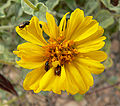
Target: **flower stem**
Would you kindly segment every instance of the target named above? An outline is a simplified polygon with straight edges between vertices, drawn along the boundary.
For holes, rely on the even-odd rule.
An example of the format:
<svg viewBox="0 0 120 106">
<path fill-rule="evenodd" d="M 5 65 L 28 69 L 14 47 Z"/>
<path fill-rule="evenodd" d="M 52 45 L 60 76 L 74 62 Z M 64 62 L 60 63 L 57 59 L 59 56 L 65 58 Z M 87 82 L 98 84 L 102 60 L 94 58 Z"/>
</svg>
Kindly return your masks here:
<svg viewBox="0 0 120 106">
<path fill-rule="evenodd" d="M 87 95 L 91 95 L 92 94 L 97 93 L 104 90 L 115 87 L 116 86 L 120 85 L 120 82 L 118 82 L 112 85 L 107 86 L 96 90 L 92 92 L 87 93 Z"/>
<path fill-rule="evenodd" d="M 30 7 L 35 10 L 39 10 L 28 0 L 24 0 L 25 3 Z"/>
</svg>

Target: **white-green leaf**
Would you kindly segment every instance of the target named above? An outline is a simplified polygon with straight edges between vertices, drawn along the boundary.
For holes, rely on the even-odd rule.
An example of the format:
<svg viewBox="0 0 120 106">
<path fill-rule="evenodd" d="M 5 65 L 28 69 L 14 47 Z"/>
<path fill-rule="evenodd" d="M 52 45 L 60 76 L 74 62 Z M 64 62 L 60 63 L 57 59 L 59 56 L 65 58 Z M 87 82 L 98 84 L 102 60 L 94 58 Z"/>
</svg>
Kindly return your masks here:
<svg viewBox="0 0 120 106">
<path fill-rule="evenodd" d="M 0 55 L 4 53 L 4 45 L 0 43 Z"/>
<path fill-rule="evenodd" d="M 106 61 L 103 63 L 106 69 L 109 68 L 113 65 L 113 62 L 111 58 L 109 56 Z"/>
<path fill-rule="evenodd" d="M 18 12 L 18 15 L 19 17 L 22 16 L 23 12 L 23 9 L 21 7 Z"/>
<path fill-rule="evenodd" d="M 115 12 L 120 13 L 120 4 L 118 4 L 118 6 L 113 6 L 110 2 L 110 0 L 101 0 L 102 3 L 108 8 L 113 11 L 117 11 Z M 120 3 L 120 1 L 118 2 Z"/>
<path fill-rule="evenodd" d="M 67 4 L 69 8 L 73 10 L 77 8 L 77 6 L 75 0 L 64 0 L 66 4 Z"/>
<path fill-rule="evenodd" d="M 46 3 L 45 3 L 49 10 L 53 10 L 55 6 L 57 6 L 58 5 L 60 0 L 47 0 Z"/>
<path fill-rule="evenodd" d="M 33 16 L 34 15 L 38 17 L 40 21 L 42 21 L 46 22 L 46 13 L 48 10 L 48 9 L 44 4 L 40 2 L 41 3 L 39 3 L 35 6 L 39 9 L 38 10 L 34 10 L 33 12 Z"/>
<path fill-rule="evenodd" d="M 94 9 L 95 11 L 96 9 L 99 5 L 98 1 L 91 0 L 87 2 L 85 6 L 85 11 L 86 15 L 91 15 L 89 14 L 93 13 Z"/>
<path fill-rule="evenodd" d="M 98 12 L 95 17 L 100 24 L 103 28 L 107 28 L 108 27 L 114 23 L 114 19 L 110 12 L 106 10 L 102 10 Z"/>
<path fill-rule="evenodd" d="M 32 15 L 34 10 L 25 3 L 24 0 L 21 0 L 21 5 L 24 12 L 30 15 Z"/>
<path fill-rule="evenodd" d="M 5 16 L 4 10 L 2 9 L 0 9 L 0 18 L 4 18 Z"/>
<path fill-rule="evenodd" d="M 6 16 L 4 12 L 4 8 L 5 9 L 11 5 L 11 0 L 8 0 L 4 5 L 0 7 L 0 18 L 4 18 Z"/>
</svg>

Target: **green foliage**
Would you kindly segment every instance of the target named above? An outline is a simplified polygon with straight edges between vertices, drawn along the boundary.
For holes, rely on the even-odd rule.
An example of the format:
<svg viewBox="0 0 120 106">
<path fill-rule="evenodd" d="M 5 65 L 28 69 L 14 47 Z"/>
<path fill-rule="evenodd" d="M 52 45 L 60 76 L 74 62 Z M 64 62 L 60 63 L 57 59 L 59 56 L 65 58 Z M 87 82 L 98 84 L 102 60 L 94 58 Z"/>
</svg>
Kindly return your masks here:
<svg viewBox="0 0 120 106">
<path fill-rule="evenodd" d="M 108 27 L 114 23 L 114 19 L 110 12 L 106 10 L 101 10 L 95 15 L 95 19 L 96 18 L 99 23 L 100 21 L 100 25 L 104 28 L 107 28 Z"/>
<path fill-rule="evenodd" d="M 107 37 L 105 46 L 103 46 L 105 47 L 101 49 L 104 51 L 109 55 L 110 53 L 111 42 L 109 38 L 110 37 Z M 107 60 L 104 62 L 105 67 L 106 69 L 111 67 L 113 64 L 113 63 L 112 59 L 108 56 Z"/>
<path fill-rule="evenodd" d="M 73 96 L 76 101 L 78 101 L 78 102 L 83 100 L 84 96 L 79 94 L 77 94 Z"/>
<path fill-rule="evenodd" d="M 6 3 L 0 7 L 0 18 L 4 18 L 5 16 L 5 14 L 4 9 L 8 8 L 11 4 L 11 0 L 8 0 L 7 3 Z"/>
<path fill-rule="evenodd" d="M 43 3 L 39 3 L 35 6 L 39 9 L 38 10 L 34 10 L 33 13 L 33 15 L 37 16 L 39 19 L 39 20 L 47 22 L 46 21 L 46 13 L 48 10 L 48 9 Z"/>
<path fill-rule="evenodd" d="M 47 0 L 49 1 L 45 1 L 47 2 L 45 3 L 49 10 L 53 10 L 55 6 L 56 7 L 58 5 L 60 0 Z"/>
<path fill-rule="evenodd" d="M 77 4 L 76 4 L 75 0 L 64 0 L 64 1 L 68 6 L 71 10 L 73 10 L 77 8 Z"/>
<path fill-rule="evenodd" d="M 119 78 L 115 76 L 111 76 L 108 81 L 109 84 L 113 84 L 117 83 L 118 79 Z"/>
<path fill-rule="evenodd" d="M 101 0 L 101 1 L 105 6 L 111 10 L 116 12 L 119 13 L 120 13 L 120 5 L 117 6 L 113 6 L 110 2 L 110 0 Z M 120 2 L 120 1 L 119 0 L 119 2 Z"/>
<path fill-rule="evenodd" d="M 21 0 L 21 6 L 24 12 L 29 15 L 32 15 L 34 10 L 25 3 L 24 0 Z"/>
<path fill-rule="evenodd" d="M 92 14 L 99 6 L 99 2 L 94 0 L 90 0 L 86 3 L 85 8 L 85 14 L 88 15 Z"/>
</svg>

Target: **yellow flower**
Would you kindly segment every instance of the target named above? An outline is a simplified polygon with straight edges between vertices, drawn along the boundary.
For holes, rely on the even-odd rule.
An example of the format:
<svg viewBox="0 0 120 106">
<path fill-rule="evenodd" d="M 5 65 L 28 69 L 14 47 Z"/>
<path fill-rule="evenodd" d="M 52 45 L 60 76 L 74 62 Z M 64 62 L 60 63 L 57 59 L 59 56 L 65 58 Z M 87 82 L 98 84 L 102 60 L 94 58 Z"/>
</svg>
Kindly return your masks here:
<svg viewBox="0 0 120 106">
<path fill-rule="evenodd" d="M 69 13 L 69 12 L 64 15 L 60 22 L 59 26 L 56 25 L 55 20 L 53 16 L 47 12 L 46 15 L 47 23 L 45 22 L 39 21 L 37 17 L 33 16 L 29 22 L 29 23 L 22 26 L 17 26 L 16 28 L 16 32 L 24 39 L 29 42 L 18 45 L 17 50 L 18 51 L 14 51 L 14 55 L 15 54 L 22 59 L 18 61 L 17 60 L 17 64 L 24 68 L 29 69 L 33 69 L 32 71 L 28 73 L 23 83 L 23 86 L 25 90 L 32 90 L 36 93 L 39 93 L 41 91 L 53 91 L 54 93 L 61 94 L 61 91 L 67 91 L 68 94 L 74 94 L 78 93 L 83 94 L 87 92 L 91 86 L 93 86 L 94 81 L 92 76 L 91 73 L 94 74 L 99 74 L 103 72 L 105 67 L 104 66 L 104 65 L 100 63 L 105 60 L 108 56 L 102 51 L 98 51 L 104 46 L 105 42 L 103 41 L 107 38 L 104 36 L 102 36 L 104 32 L 103 28 L 102 28 L 96 20 L 92 19 L 94 17 L 90 16 L 84 16 L 84 12 L 78 8 L 71 14 L 70 18 L 66 22 L 66 17 Z M 43 31 L 50 37 L 48 41 L 45 40 L 43 36 Z"/>
</svg>

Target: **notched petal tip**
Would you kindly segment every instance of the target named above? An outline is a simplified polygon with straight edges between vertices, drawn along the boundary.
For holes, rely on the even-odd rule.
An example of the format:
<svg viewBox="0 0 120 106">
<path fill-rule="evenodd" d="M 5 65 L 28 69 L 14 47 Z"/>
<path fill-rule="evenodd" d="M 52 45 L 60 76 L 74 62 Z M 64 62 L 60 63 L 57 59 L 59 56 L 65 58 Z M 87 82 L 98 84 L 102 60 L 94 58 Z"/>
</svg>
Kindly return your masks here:
<svg viewBox="0 0 120 106">
<path fill-rule="evenodd" d="M 15 28 L 17 33 L 22 29 L 18 28 L 20 27 L 18 26 Z"/>
<path fill-rule="evenodd" d="M 77 7 L 74 11 L 74 12 L 78 12 L 82 11 L 84 14 L 84 11 L 82 9 L 78 8 Z"/>
<path fill-rule="evenodd" d="M 13 51 L 13 54 L 17 55 L 17 51 Z"/>
<path fill-rule="evenodd" d="M 108 58 L 107 52 L 106 54 L 103 50 L 104 58 L 103 62 L 104 61 Z"/>
</svg>

